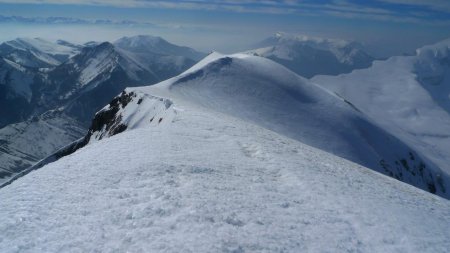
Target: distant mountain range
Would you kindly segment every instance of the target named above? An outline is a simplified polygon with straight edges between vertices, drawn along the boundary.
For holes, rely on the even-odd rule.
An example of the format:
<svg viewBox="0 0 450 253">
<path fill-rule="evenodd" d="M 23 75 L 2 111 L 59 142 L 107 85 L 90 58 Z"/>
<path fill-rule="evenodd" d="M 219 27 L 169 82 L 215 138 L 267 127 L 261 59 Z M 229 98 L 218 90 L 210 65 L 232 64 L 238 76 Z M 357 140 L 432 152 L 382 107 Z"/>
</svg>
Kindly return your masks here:
<svg viewBox="0 0 450 253">
<path fill-rule="evenodd" d="M 361 69 L 370 67 L 375 58 L 365 52 L 364 47 L 359 43 L 352 41 L 329 39 L 287 34 L 282 33 L 278 33 L 255 45 L 256 49 L 250 50 L 245 53 L 268 58 L 285 66 L 296 73 L 304 77 L 309 78 L 319 74 L 326 75 L 336 75 L 344 73 L 348 73 L 356 69 Z"/>
</svg>

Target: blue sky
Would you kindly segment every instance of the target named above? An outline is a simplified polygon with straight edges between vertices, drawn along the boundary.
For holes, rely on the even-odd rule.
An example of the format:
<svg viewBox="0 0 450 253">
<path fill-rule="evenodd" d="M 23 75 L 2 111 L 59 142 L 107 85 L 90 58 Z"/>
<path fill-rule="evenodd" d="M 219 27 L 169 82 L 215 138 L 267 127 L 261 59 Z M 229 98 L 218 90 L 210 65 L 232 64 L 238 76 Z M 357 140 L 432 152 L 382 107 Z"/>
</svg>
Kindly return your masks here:
<svg viewBox="0 0 450 253">
<path fill-rule="evenodd" d="M 0 14 L 4 17 L 18 16 L 29 18 L 25 21 L 0 21 L 0 40 L 7 40 L 16 37 L 42 37 L 52 39 L 60 38 L 80 42 L 92 40 L 113 40 L 125 35 L 144 34 L 158 35 L 178 44 L 187 45 L 203 51 L 217 50 L 227 52 L 242 50 L 278 31 L 315 36 L 356 40 L 364 43 L 375 54 L 385 56 L 410 52 L 417 47 L 450 37 L 450 0 L 283 0 L 279 1 L 269 0 L 183 0 L 177 1 L 117 0 L 0 0 Z M 60 20 L 56 22 L 43 19 L 49 17 L 77 18 L 78 22 Z M 94 23 L 99 19 L 113 21 L 107 24 Z M 124 25 L 121 21 L 134 21 Z"/>
</svg>

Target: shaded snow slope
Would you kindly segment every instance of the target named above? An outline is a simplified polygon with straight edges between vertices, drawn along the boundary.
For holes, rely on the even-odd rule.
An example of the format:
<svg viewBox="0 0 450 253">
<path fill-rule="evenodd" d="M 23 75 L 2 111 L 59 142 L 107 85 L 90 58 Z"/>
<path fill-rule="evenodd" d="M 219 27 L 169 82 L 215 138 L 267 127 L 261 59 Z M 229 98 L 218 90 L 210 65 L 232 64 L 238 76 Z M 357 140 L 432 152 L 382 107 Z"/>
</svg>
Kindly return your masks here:
<svg viewBox="0 0 450 253">
<path fill-rule="evenodd" d="M 29 104 L 32 98 L 32 86 L 34 74 L 27 69 L 15 63 L 1 57 L 0 58 L 0 128 L 12 122 L 15 122 L 23 120 L 27 117 L 32 109 Z"/>
<path fill-rule="evenodd" d="M 83 136 L 85 132 L 84 128 L 76 121 L 57 111 L 50 111 L 46 113 L 32 118 L 26 121 L 12 124 L 0 129 L 0 185 L 10 180 L 10 178 L 26 169 L 43 158 L 50 155 L 56 150 L 70 143 Z"/>
<path fill-rule="evenodd" d="M 370 69 L 354 71 L 350 74 L 334 77 L 320 76 L 313 79 L 316 83 L 345 97 L 366 114 L 373 118 L 386 129 L 400 138 L 443 169 L 447 175 L 450 174 L 450 87 L 449 75 L 450 71 L 450 40 L 419 49 L 416 56 L 408 56 L 394 57 L 384 61 L 376 61 Z"/>
<path fill-rule="evenodd" d="M 335 75 L 344 73 L 348 73 L 355 69 L 360 69 L 369 67 L 374 59 L 364 51 L 363 46 L 356 42 L 332 39 L 327 39 L 304 36 L 297 36 L 279 33 L 274 36 L 267 39 L 257 45 L 260 48 L 248 51 L 246 52 L 250 54 L 265 57 L 273 60 L 285 66 L 303 77 L 310 78 L 316 75 Z"/>
<path fill-rule="evenodd" d="M 124 93 L 102 111 L 117 111 L 123 117 L 117 121 L 130 124 L 129 130 L 90 144 L 74 153 L 31 173 L 0 190 L 1 207 L 0 212 L 1 252 L 127 252 L 325 252 L 447 252 L 450 248 L 450 203 L 445 200 L 284 136 L 226 114 L 219 113 L 213 108 L 194 104 L 179 97 L 174 88 L 174 98 L 161 98 L 136 89 Z M 108 119 L 109 114 L 98 113 L 95 125 L 103 133 L 114 120 Z"/>
</svg>

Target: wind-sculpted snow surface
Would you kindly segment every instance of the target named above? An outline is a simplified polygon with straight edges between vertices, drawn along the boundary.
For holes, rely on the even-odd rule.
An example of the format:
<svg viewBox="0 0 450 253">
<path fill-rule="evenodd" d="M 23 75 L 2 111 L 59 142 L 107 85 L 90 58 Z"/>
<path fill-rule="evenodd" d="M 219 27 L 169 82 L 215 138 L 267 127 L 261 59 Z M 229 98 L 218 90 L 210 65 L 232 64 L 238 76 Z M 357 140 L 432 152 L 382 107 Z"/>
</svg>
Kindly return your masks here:
<svg viewBox="0 0 450 253">
<path fill-rule="evenodd" d="M 118 98 L 116 115 L 122 115 L 121 122 L 128 122 L 131 127 L 122 133 L 93 142 L 72 154 L 31 173 L 0 190 L 1 207 L 0 212 L 0 252 L 253 252 L 447 252 L 450 248 L 450 205 L 448 201 L 355 164 L 235 117 L 192 102 L 160 87 L 159 92 L 173 95 L 161 100 L 141 89 L 129 89 Z"/>
</svg>

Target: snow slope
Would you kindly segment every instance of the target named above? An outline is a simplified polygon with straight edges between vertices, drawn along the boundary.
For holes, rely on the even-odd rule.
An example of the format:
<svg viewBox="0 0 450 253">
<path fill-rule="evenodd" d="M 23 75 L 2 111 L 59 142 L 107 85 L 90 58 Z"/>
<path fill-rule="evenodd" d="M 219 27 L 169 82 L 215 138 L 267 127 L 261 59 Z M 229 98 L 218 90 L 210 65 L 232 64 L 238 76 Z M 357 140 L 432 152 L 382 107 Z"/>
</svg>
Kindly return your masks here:
<svg viewBox="0 0 450 253">
<path fill-rule="evenodd" d="M 198 70 L 207 70 L 215 63 L 228 58 L 216 55 L 179 77 L 153 87 L 128 89 L 97 114 L 91 128 L 89 145 L 16 181 L 0 190 L 2 205 L 0 209 L 0 252 L 263 252 L 448 252 L 450 248 L 450 202 L 330 154 L 305 145 L 298 141 L 241 119 L 235 115 L 218 112 L 216 107 L 192 100 L 193 82 L 187 82 L 189 74 Z M 232 64 L 245 65 L 260 60 L 252 57 L 231 56 Z M 309 87 L 308 98 L 313 99 L 322 96 L 318 88 Z M 248 85 L 240 88 L 245 93 Z"/>
<path fill-rule="evenodd" d="M 348 74 L 335 77 L 327 76 L 314 77 L 313 81 L 345 97 L 366 114 L 373 118 L 386 129 L 397 136 L 439 166 L 446 174 L 450 174 L 450 96 L 450 39 L 436 44 L 419 49 L 416 56 L 405 56 L 393 57 L 385 61 L 376 61 L 371 68 L 364 70 L 358 70 Z"/>
<path fill-rule="evenodd" d="M 271 59 L 285 66 L 303 77 L 310 78 L 316 75 L 335 75 L 344 73 L 348 73 L 355 69 L 360 69 L 369 67 L 374 59 L 364 51 L 363 46 L 356 42 L 333 39 L 327 39 L 304 36 L 297 36 L 281 33 L 277 33 L 276 35 L 265 40 L 258 44 L 256 49 L 247 51 L 246 53 Z"/>
<path fill-rule="evenodd" d="M 85 134 L 85 130 L 80 123 L 58 111 L 50 111 L 22 122 L 12 124 L 0 129 L 0 186 L 12 177 L 26 169 L 43 158 L 50 155 L 57 150 L 81 137 Z"/>
</svg>

